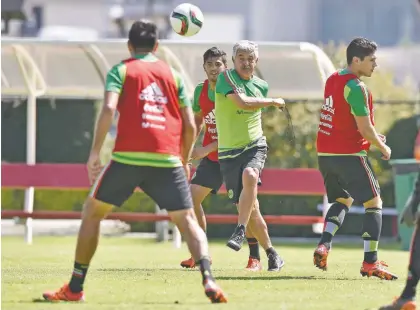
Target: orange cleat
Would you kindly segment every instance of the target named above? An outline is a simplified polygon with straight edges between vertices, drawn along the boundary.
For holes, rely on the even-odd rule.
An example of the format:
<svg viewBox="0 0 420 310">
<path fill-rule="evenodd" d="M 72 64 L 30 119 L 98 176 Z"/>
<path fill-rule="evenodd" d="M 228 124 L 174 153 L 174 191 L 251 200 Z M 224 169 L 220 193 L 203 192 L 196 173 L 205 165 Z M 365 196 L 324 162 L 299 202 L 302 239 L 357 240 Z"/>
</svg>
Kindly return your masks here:
<svg viewBox="0 0 420 310">
<path fill-rule="evenodd" d="M 192 258 L 182 261 L 180 265 L 184 268 L 191 269 L 191 268 L 195 268 L 197 265 L 193 258 L 191 257 Z M 212 264 L 212 260 L 210 258 L 210 264 Z"/>
<path fill-rule="evenodd" d="M 394 280 L 399 278 L 395 275 L 389 272 L 389 271 L 385 268 L 389 266 L 384 262 L 380 261 L 377 261 L 377 262 L 370 264 L 364 261 L 360 270 L 360 274 L 364 277 L 365 276 L 370 277 L 372 276 L 377 277 L 384 280 Z"/>
<path fill-rule="evenodd" d="M 313 262 L 316 267 L 324 271 L 328 270 L 327 269 L 327 260 L 329 252 L 329 251 L 325 245 L 321 244 L 322 245 L 318 245 L 314 252 L 313 258 Z"/>
<path fill-rule="evenodd" d="M 189 269 L 191 268 L 195 268 L 196 266 L 196 264 L 193 258 L 192 257 L 188 259 L 181 262 L 181 267 Z"/>
<path fill-rule="evenodd" d="M 207 280 L 204 285 L 205 292 L 206 296 L 210 299 L 212 303 L 227 303 L 227 298 L 226 296 L 220 287 L 212 280 Z"/>
<path fill-rule="evenodd" d="M 260 271 L 262 270 L 262 266 L 260 262 L 261 261 L 257 259 L 252 257 L 249 257 L 248 263 L 246 267 L 247 270 L 252 271 Z"/>
<path fill-rule="evenodd" d="M 72 292 L 69 287 L 67 283 L 56 292 L 47 292 L 43 293 L 43 298 L 48 301 L 53 302 L 58 302 L 62 301 L 71 302 L 80 302 L 84 301 L 85 297 L 83 291 L 76 293 Z"/>
<path fill-rule="evenodd" d="M 417 309 L 415 301 L 406 299 L 398 298 L 396 298 L 392 304 L 381 307 L 379 310 L 415 310 Z"/>
</svg>

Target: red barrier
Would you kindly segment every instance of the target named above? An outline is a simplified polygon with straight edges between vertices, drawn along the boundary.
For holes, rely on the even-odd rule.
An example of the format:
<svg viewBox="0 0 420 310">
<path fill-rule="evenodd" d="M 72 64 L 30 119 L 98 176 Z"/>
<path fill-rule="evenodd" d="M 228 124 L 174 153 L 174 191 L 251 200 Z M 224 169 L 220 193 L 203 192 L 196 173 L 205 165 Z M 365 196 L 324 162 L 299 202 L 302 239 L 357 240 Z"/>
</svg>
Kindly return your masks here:
<svg viewBox="0 0 420 310">
<path fill-rule="evenodd" d="M 2 188 L 25 188 L 32 187 L 44 189 L 85 190 L 90 187 L 87 175 L 86 165 L 80 164 L 38 164 L 31 166 L 24 164 L 6 164 L 2 163 Z M 321 175 L 316 169 L 265 169 L 262 175 L 262 185 L 259 189 L 259 194 L 286 195 L 324 195 L 325 191 Z M 5 210 L 1 212 L 3 218 L 26 218 L 30 217 L 36 219 L 80 219 L 82 213 L 78 212 L 44 211 L 36 211 L 32 213 Z M 323 218 L 319 216 L 283 215 L 279 216 L 269 215 L 264 217 L 268 224 L 299 225 L 309 225 L 323 222 Z M 148 222 L 169 220 L 169 216 L 147 213 L 114 212 L 109 215 L 108 219 L 122 220 L 128 222 Z M 237 215 L 229 214 L 207 214 L 208 223 L 237 223 Z M 226 193 L 224 186 L 220 192 Z"/>
<path fill-rule="evenodd" d="M 47 219 L 81 219 L 81 212 L 71 211 L 34 211 L 33 213 L 17 210 L 3 210 L 1 213 L 3 219 L 9 219 L 17 217 L 20 218 Z M 322 217 L 316 216 L 298 216 L 284 215 L 278 216 L 268 215 L 264 217 L 267 223 L 268 224 L 291 225 L 309 225 L 323 222 Z M 169 216 L 157 214 L 149 213 L 114 212 L 108 215 L 107 219 L 118 220 L 126 222 L 152 222 L 169 220 Z M 227 224 L 232 224 L 237 223 L 237 215 L 229 214 L 208 214 L 206 217 L 208 223 Z"/>
<path fill-rule="evenodd" d="M 2 188 L 26 188 L 31 186 L 42 189 L 56 189 L 63 188 L 77 190 L 84 190 L 90 187 L 87 175 L 86 165 L 80 164 L 37 164 L 33 166 L 29 166 L 25 164 L 2 164 Z M 315 169 L 265 169 L 261 177 L 262 181 L 262 185 L 259 189 L 259 194 L 286 195 L 324 195 L 325 191 L 321 174 Z M 225 193 L 225 188 L 223 187 L 220 192 Z"/>
</svg>

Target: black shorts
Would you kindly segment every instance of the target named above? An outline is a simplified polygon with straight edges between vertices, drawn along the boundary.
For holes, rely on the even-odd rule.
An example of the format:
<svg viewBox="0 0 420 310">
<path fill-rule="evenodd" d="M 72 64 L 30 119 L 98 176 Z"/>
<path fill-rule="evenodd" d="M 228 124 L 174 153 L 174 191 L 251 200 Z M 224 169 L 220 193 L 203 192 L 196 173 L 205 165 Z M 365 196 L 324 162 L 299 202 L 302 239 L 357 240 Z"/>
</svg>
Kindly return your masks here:
<svg viewBox="0 0 420 310">
<path fill-rule="evenodd" d="M 228 196 L 234 203 L 238 203 L 241 192 L 243 187 L 242 180 L 242 174 L 245 168 L 249 167 L 258 169 L 259 173 L 259 180 L 258 185 L 261 185 L 261 174 L 264 167 L 267 156 L 268 148 L 265 144 L 260 146 L 253 147 L 245 151 L 239 155 L 233 158 L 223 159 L 219 159 L 221 170 L 228 194 Z"/>
<path fill-rule="evenodd" d="M 367 156 L 318 156 L 319 169 L 323 177 L 329 203 L 333 203 L 338 198 L 352 198 L 359 203 L 364 203 L 380 195 L 380 187 Z"/>
<path fill-rule="evenodd" d="M 132 195 L 136 187 L 140 187 L 150 198 L 154 200 L 159 207 L 168 211 L 174 211 L 186 209 L 193 207 L 191 195 L 188 182 L 183 167 L 167 168 L 160 167 L 140 166 L 124 164 L 111 160 L 101 173 L 92 188 L 89 196 L 103 202 L 119 207 Z"/>
<path fill-rule="evenodd" d="M 220 169 L 220 165 L 218 161 L 211 161 L 208 157 L 204 157 L 200 162 L 191 180 L 191 184 L 195 184 L 204 187 L 212 189 L 211 193 L 216 194 L 222 185 L 223 181 L 222 175 Z"/>
</svg>

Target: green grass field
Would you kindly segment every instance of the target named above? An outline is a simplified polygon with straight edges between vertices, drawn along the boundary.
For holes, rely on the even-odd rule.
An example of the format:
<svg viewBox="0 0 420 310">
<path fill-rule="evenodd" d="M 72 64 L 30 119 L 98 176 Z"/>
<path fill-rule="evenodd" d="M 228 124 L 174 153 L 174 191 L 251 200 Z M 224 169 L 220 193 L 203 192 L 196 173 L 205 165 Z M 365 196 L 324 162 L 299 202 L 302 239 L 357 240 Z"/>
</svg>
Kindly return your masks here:
<svg viewBox="0 0 420 310">
<path fill-rule="evenodd" d="M 261 272 L 253 273 L 244 270 L 248 253 L 247 245 L 238 253 L 229 249 L 222 243 L 211 243 L 211 251 L 215 276 L 228 295 L 229 304 L 213 305 L 205 298 L 200 284 L 201 276 L 197 270 L 183 270 L 179 265 L 180 261 L 188 257 L 186 245 L 177 250 L 169 243 L 155 243 L 154 241 L 120 237 L 103 237 L 98 251 L 89 271 L 85 285 L 86 293 L 86 302 L 82 304 L 53 304 L 34 302 L 33 298 L 40 298 L 43 291 L 57 288 L 67 281 L 72 270 L 75 237 L 36 237 L 32 246 L 25 245 L 22 237 L 3 237 L 2 242 L 2 309 L 8 310 L 39 309 L 102 309 L 236 309 L 318 309 L 327 310 L 350 309 L 376 309 L 400 293 L 405 281 L 408 253 L 399 251 L 396 246 L 389 246 L 380 252 L 380 259 L 387 261 L 394 272 L 401 276 L 397 281 L 387 282 L 374 278 L 366 279 L 358 274 L 363 255 L 361 247 L 335 245 L 330 256 L 328 272 L 323 272 L 312 266 L 312 252 L 315 245 L 275 245 L 286 261 L 286 265 L 280 273 Z M 264 254 L 263 262 L 265 269 L 267 262 Z"/>
</svg>

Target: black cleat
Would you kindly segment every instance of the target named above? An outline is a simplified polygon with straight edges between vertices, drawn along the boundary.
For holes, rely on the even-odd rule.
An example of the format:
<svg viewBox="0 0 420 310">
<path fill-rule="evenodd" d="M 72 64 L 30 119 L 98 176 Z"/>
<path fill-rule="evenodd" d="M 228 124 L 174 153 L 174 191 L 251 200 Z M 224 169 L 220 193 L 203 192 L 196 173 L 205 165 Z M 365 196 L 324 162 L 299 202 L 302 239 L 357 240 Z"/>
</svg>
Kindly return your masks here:
<svg viewBox="0 0 420 310">
<path fill-rule="evenodd" d="M 245 232 L 241 228 L 237 227 L 232 235 L 228 241 L 227 244 L 228 247 L 236 251 L 238 251 L 240 250 L 245 239 Z"/>
<path fill-rule="evenodd" d="M 281 269 L 285 264 L 284 260 L 277 254 L 269 254 L 268 257 L 268 271 L 280 271 Z"/>
</svg>

